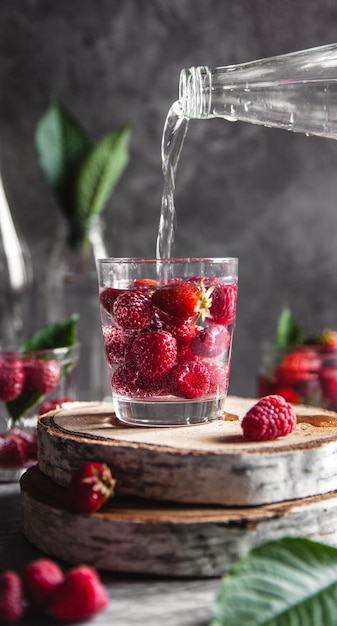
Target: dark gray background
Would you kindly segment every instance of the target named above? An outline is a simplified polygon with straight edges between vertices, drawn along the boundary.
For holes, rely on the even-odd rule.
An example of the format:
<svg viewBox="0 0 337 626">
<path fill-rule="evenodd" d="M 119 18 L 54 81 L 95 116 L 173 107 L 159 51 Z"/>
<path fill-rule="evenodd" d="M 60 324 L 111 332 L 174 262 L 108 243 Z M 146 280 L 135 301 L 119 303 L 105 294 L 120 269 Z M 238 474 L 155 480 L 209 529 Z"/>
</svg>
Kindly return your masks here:
<svg viewBox="0 0 337 626">
<path fill-rule="evenodd" d="M 54 239 L 59 212 L 39 170 L 34 144 L 35 125 L 54 95 L 74 113 L 94 140 L 128 122 L 132 123 L 131 162 L 104 212 L 110 254 L 114 256 L 154 256 L 162 187 L 160 152 L 161 135 L 167 111 L 177 97 L 180 68 L 195 65 L 215 66 L 238 63 L 337 41 L 337 3 L 333 0 L 135 0 L 0 0 L 0 160 L 7 196 L 15 219 L 30 246 L 38 278 Z M 238 256 L 240 260 L 239 306 L 230 392 L 245 395 L 255 394 L 255 377 L 261 341 L 273 334 L 281 303 L 288 302 L 294 314 L 308 332 L 328 326 L 336 327 L 337 249 L 336 240 L 337 218 L 337 145 L 334 141 L 243 124 L 216 120 L 191 122 L 178 169 L 176 201 L 178 220 L 175 255 Z"/>
</svg>

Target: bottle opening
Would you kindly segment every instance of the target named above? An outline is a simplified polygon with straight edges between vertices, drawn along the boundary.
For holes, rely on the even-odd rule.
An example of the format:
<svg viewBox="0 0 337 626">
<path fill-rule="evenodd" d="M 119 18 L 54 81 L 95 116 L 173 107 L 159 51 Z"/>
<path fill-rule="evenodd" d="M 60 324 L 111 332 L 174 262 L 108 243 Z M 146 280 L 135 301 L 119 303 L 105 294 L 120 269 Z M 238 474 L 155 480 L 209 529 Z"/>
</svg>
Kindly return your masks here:
<svg viewBox="0 0 337 626">
<path fill-rule="evenodd" d="M 188 118 L 201 118 L 209 116 L 211 108 L 211 97 L 212 79 L 211 70 L 206 66 L 192 67 L 188 69 L 183 69 L 180 74 L 179 89 L 179 100 L 181 104 L 183 115 Z"/>
</svg>

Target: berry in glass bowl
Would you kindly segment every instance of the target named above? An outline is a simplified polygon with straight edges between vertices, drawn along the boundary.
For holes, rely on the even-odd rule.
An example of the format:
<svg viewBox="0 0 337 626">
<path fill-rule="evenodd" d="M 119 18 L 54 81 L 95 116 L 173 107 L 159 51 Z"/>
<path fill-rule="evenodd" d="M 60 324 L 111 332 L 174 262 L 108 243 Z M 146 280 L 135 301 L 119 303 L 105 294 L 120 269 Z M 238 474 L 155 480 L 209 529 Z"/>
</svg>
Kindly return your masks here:
<svg viewBox="0 0 337 626">
<path fill-rule="evenodd" d="M 24 469 L 37 462 L 37 446 L 36 427 L 38 415 L 67 401 L 75 400 L 77 393 L 77 381 L 79 361 L 79 346 L 74 337 L 74 320 L 69 320 L 40 329 L 18 349 L 0 349 L 0 480 L 15 480 Z M 49 343 L 56 346 L 46 348 L 38 347 Z M 57 346 L 60 342 L 66 345 Z"/>
</svg>

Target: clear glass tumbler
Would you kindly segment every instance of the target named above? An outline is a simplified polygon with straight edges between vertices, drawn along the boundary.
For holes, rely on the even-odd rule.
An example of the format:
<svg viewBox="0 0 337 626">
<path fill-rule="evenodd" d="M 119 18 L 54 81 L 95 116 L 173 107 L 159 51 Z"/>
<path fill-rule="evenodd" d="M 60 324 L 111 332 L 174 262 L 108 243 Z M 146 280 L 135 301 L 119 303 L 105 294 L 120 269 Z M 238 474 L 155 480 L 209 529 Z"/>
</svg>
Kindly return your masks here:
<svg viewBox="0 0 337 626">
<path fill-rule="evenodd" d="M 238 283 L 238 260 L 234 258 L 176 258 L 162 259 L 113 258 L 98 260 L 99 292 L 103 339 L 116 416 L 123 422 L 134 425 L 155 426 L 180 426 L 207 422 L 220 417 L 223 413 L 228 387 L 233 336 L 235 326 Z"/>
</svg>

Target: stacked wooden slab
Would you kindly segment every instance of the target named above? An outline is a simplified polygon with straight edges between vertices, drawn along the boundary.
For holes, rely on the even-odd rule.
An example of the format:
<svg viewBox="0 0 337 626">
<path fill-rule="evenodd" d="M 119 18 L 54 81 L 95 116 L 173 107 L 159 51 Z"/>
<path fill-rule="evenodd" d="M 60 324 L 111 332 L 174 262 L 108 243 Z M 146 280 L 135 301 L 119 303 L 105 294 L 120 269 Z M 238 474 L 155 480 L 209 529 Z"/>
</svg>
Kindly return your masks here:
<svg viewBox="0 0 337 626">
<path fill-rule="evenodd" d="M 239 421 L 256 400 L 229 396 L 223 418 L 203 425 L 174 428 L 128 427 L 117 422 L 111 403 L 73 403 L 40 418 L 38 426 L 39 444 L 39 466 L 29 470 L 21 479 L 24 519 L 24 532 L 27 538 L 46 553 L 72 563 L 87 562 L 100 569 L 137 573 L 200 577 L 221 575 L 230 568 L 234 561 L 252 547 L 264 541 L 287 535 L 309 537 L 337 546 L 337 413 L 311 407 L 295 406 L 297 425 L 292 435 L 270 442 L 246 442 Z M 90 515 L 73 513 L 68 499 L 67 486 L 74 471 L 86 460 L 107 461 L 117 481 L 115 496 L 97 513 Z"/>
</svg>

